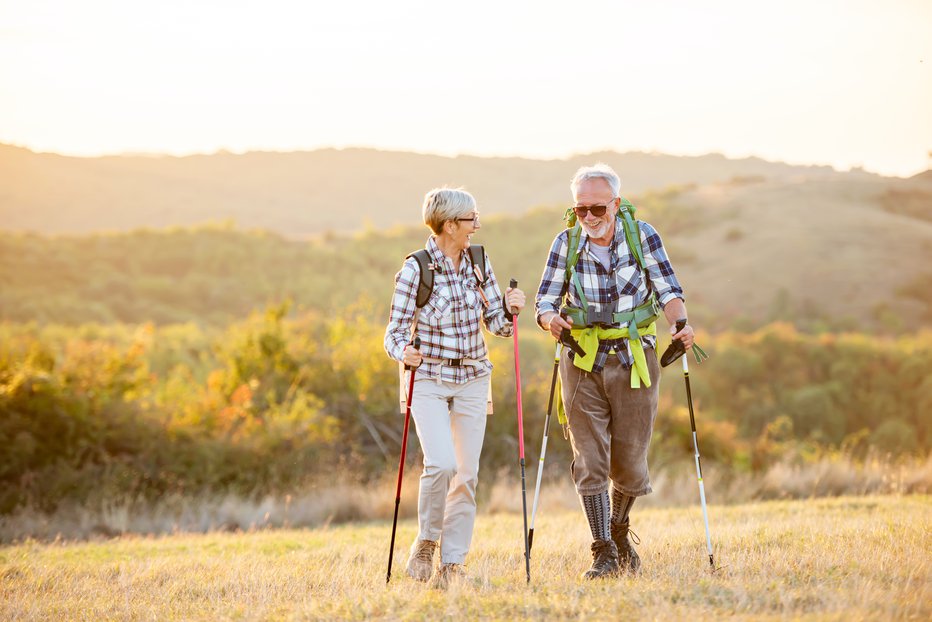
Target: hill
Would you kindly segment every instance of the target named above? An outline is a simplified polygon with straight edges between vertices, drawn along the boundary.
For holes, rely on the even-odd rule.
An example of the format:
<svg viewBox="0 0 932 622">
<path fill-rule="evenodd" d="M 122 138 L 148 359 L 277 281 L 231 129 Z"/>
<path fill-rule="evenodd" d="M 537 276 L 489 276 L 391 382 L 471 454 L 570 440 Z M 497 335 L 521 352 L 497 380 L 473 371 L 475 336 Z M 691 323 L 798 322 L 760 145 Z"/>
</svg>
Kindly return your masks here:
<svg viewBox="0 0 932 622">
<path fill-rule="evenodd" d="M 793 182 L 755 177 L 644 193 L 638 201 L 638 216 L 658 227 L 686 291 L 691 314 L 697 325 L 712 329 L 752 329 L 772 320 L 787 321 L 804 330 L 856 330 L 895 333 L 932 325 L 932 185 L 920 180 L 891 180 L 874 177 L 839 175 Z M 387 307 L 394 275 L 406 253 L 423 245 L 427 232 L 423 225 L 297 240 L 269 231 L 245 231 L 228 225 L 54 237 L 0 232 L 0 320 L 55 322 L 203 322 L 220 325 L 287 297 L 301 307 L 332 311 L 366 296 Z M 500 280 L 513 276 L 531 293 L 535 290 L 551 240 L 562 227 L 557 206 L 529 211 L 517 216 L 488 216 L 474 242 L 486 245 Z"/>
<path fill-rule="evenodd" d="M 116 156 L 78 159 L 0 144 L 0 226 L 8 230 L 50 233 L 87 233 L 232 220 L 241 226 L 268 229 L 296 238 L 327 232 L 356 232 L 368 223 L 377 228 L 418 223 L 421 199 L 429 188 L 446 184 L 465 187 L 477 196 L 483 214 L 520 214 L 538 205 L 568 204 L 568 181 L 579 166 L 605 160 L 622 176 L 624 194 L 637 197 L 649 190 L 675 185 L 720 183 L 733 179 L 765 178 L 789 183 L 801 179 L 880 179 L 864 172 L 839 173 L 828 167 L 794 166 L 751 158 L 734 160 L 715 154 L 692 157 L 679 157 L 653 153 L 592 153 L 555 161 L 512 158 L 451 157 L 367 149 L 323 150 L 285 153 L 251 152 L 240 155 L 225 153 L 179 157 Z"/>
</svg>

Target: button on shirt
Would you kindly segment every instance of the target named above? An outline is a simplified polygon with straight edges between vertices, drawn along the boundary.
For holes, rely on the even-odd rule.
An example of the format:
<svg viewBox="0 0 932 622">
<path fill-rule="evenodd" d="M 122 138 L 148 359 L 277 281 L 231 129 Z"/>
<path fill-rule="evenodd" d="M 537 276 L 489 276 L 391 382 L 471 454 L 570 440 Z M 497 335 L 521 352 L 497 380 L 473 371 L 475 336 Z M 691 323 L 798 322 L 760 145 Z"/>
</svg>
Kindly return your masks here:
<svg viewBox="0 0 932 622">
<path fill-rule="evenodd" d="M 487 308 L 479 291 L 479 284 L 467 251 L 461 253 L 459 270 L 455 270 L 452 259 L 445 256 L 432 236 L 426 244 L 431 264 L 435 265 L 433 291 L 425 306 L 418 310 L 416 306 L 416 297 L 420 278 L 418 262 L 412 257 L 407 259 L 395 279 L 395 287 L 384 342 L 385 350 L 391 358 L 401 362 L 405 346 L 412 341 L 412 326 L 416 315 L 417 334 L 421 339 L 421 352 L 424 357 L 439 359 L 455 359 L 468 358 L 482 361 L 479 366 L 466 365 L 457 367 L 425 362 L 417 369 L 417 375 L 436 378 L 439 374 L 441 380 L 460 384 L 490 373 L 492 366 L 480 326 L 484 326 L 489 332 L 504 337 L 512 336 L 512 323 L 505 317 L 502 296 L 489 259 L 485 258 L 487 278 L 482 291 L 489 303 Z"/>
<path fill-rule="evenodd" d="M 575 269 L 587 300 L 597 311 L 608 310 L 615 312 L 630 311 L 647 301 L 652 288 L 663 307 L 674 298 L 684 298 L 682 289 L 665 252 L 660 236 L 649 223 L 638 221 L 646 271 L 646 280 L 627 244 L 621 219 L 616 217 L 614 236 L 609 247 L 610 269 L 606 270 L 591 248 L 589 237 L 583 229 L 581 233 L 578 248 L 579 256 Z M 559 311 L 564 295 L 568 293 L 569 306 L 582 307 L 575 285 L 565 281 L 568 246 L 568 230 L 564 230 L 554 240 L 545 267 L 536 297 L 536 311 L 538 324 L 543 313 Z M 600 373 L 611 350 L 615 350 L 624 366 L 631 368 L 631 353 L 626 339 L 601 341 L 592 371 Z M 656 347 L 656 337 L 645 335 L 640 338 L 644 350 Z M 611 324 L 612 328 L 619 328 L 619 324 Z"/>
</svg>

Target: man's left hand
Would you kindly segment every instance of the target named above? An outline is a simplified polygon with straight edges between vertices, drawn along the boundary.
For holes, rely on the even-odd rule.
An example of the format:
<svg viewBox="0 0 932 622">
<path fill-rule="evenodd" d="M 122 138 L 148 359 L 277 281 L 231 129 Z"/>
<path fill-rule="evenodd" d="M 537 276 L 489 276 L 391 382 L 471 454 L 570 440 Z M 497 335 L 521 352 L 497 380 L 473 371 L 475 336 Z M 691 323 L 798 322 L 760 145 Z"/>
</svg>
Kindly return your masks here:
<svg viewBox="0 0 932 622">
<path fill-rule="evenodd" d="M 680 340 L 684 345 L 686 350 L 691 349 L 694 342 L 695 337 L 693 329 L 689 324 L 686 324 L 684 328 L 677 333 L 675 325 L 670 327 L 670 331 L 674 340 Z"/>
</svg>

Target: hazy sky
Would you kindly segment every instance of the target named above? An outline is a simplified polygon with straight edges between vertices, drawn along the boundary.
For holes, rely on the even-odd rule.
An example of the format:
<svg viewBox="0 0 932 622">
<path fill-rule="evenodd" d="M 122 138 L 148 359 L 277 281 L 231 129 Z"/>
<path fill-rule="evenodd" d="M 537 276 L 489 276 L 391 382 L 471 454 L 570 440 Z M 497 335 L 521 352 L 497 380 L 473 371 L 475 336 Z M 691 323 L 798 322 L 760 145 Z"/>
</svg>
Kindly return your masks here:
<svg viewBox="0 0 932 622">
<path fill-rule="evenodd" d="M 932 147 L 932 0 L 736 1 L 484 2 L 411 2 L 180 0 L 0 0 L 0 141 L 40 150 L 85 155 L 126 152 L 193 152 L 310 149 L 327 146 L 369 146 L 437 153 L 555 157 L 600 149 L 658 151 L 679 154 L 723 153 L 735 157 L 751 155 L 794 163 L 827 163 L 843 169 L 858 165 L 879 173 L 909 175 L 929 167 Z"/>
</svg>

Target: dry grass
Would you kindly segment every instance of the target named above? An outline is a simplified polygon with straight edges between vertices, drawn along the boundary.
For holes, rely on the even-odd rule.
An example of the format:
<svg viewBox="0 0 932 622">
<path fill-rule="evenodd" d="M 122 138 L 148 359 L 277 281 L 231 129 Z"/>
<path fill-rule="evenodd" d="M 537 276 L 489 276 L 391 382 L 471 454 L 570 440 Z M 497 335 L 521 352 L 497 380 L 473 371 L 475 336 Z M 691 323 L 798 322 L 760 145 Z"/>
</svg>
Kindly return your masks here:
<svg viewBox="0 0 932 622">
<path fill-rule="evenodd" d="M 405 549 L 416 534 L 410 519 L 400 524 L 393 581 L 384 585 L 390 521 L 303 530 L 281 530 L 158 537 L 129 536 L 107 541 L 40 543 L 29 541 L 0 549 L 0 619 L 139 620 L 283 620 L 476 618 L 481 619 L 711 619 L 725 614 L 739 619 L 924 620 L 932 618 L 932 497 L 915 495 L 769 502 L 709 508 L 716 560 L 726 568 L 713 575 L 708 572 L 701 512 L 697 506 L 679 509 L 642 508 L 633 514 L 645 570 L 642 576 L 589 583 L 576 578 L 588 566 L 586 523 L 578 511 L 547 511 L 538 516 L 530 586 L 524 583 L 520 514 L 480 515 L 468 564 L 469 579 L 444 591 L 430 590 L 404 576 Z"/>
<path fill-rule="evenodd" d="M 395 473 L 367 486 L 330 481 L 288 496 L 245 499 L 233 495 L 164 497 L 156 504 L 126 499 L 111 500 L 99 505 L 63 506 L 50 515 L 27 509 L 0 518 L 0 544 L 31 539 L 50 541 L 61 537 L 69 540 L 135 534 L 151 535 L 219 531 L 319 527 L 352 521 L 390 519 L 394 508 Z M 740 473 L 717 464 L 704 465 L 703 474 L 710 504 L 729 505 L 760 500 L 812 498 L 842 496 L 925 494 L 932 492 L 932 456 L 895 460 L 876 456 L 858 462 L 845 455 L 839 454 L 803 464 L 778 463 L 762 474 Z M 652 474 L 654 493 L 638 501 L 639 507 L 664 508 L 692 505 L 699 499 L 693 462 L 662 468 Z M 480 473 L 479 512 L 492 514 L 521 512 L 521 500 L 514 472 Z M 541 507 L 548 511 L 577 510 L 580 502 L 564 465 L 552 464 L 541 490 Z M 400 517 L 415 517 L 419 467 L 409 465 L 403 488 Z M 532 504 L 536 467 L 527 473 L 528 503 Z"/>
</svg>

